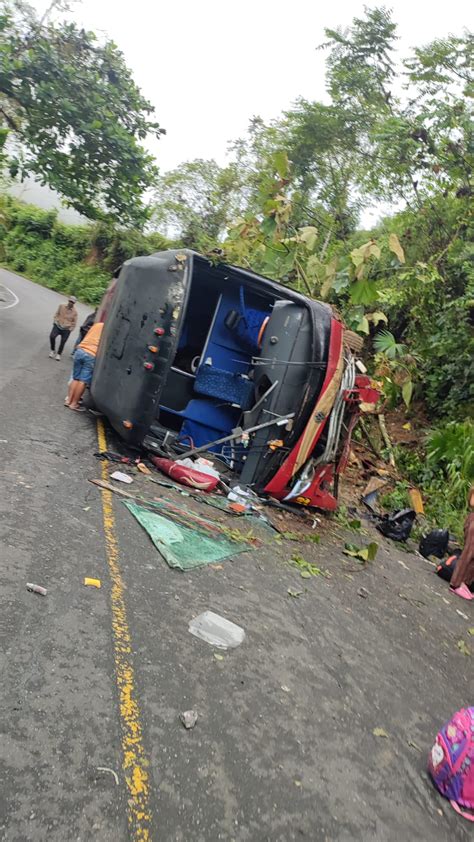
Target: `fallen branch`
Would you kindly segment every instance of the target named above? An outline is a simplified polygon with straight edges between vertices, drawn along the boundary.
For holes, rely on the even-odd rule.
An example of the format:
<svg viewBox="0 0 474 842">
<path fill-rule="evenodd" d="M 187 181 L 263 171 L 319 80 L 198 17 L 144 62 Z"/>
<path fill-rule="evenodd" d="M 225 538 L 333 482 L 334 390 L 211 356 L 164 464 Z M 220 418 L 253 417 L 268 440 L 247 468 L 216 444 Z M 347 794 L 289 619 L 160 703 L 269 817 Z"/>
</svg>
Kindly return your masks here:
<svg viewBox="0 0 474 842">
<path fill-rule="evenodd" d="M 396 467 L 396 463 L 394 454 L 393 450 L 393 446 L 388 433 L 385 421 L 385 417 L 382 413 L 377 415 L 381 434 L 389 455 L 388 459 L 389 463 L 392 467 Z"/>
</svg>

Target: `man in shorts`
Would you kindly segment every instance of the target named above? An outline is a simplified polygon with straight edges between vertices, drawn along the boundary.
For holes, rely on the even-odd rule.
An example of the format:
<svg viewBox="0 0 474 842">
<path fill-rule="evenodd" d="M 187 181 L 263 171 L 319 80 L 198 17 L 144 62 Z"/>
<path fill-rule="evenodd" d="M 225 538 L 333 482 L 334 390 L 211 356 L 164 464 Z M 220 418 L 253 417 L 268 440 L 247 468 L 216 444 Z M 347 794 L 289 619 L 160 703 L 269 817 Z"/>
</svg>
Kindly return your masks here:
<svg viewBox="0 0 474 842">
<path fill-rule="evenodd" d="M 91 384 L 94 367 L 103 327 L 103 322 L 98 322 L 92 326 L 82 341 L 78 346 L 74 354 L 72 379 L 69 385 L 68 394 L 64 404 L 74 411 L 82 412 L 86 410 L 78 404 L 86 388 Z"/>
</svg>

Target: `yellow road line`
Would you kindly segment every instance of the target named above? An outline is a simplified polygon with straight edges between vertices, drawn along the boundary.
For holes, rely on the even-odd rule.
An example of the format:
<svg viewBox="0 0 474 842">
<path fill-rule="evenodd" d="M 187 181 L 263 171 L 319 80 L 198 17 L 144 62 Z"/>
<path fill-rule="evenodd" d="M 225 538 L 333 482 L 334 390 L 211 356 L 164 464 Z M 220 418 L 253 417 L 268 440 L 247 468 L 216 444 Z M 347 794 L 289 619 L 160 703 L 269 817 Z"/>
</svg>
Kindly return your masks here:
<svg viewBox="0 0 474 842">
<path fill-rule="evenodd" d="M 149 805 L 149 780 L 147 770 L 148 764 L 143 743 L 143 735 L 140 718 L 140 710 L 136 695 L 132 658 L 131 637 L 127 619 L 124 595 L 124 585 L 119 564 L 119 550 L 116 534 L 111 492 L 103 488 L 102 497 L 103 521 L 107 559 L 112 586 L 111 591 L 111 602 L 115 668 L 119 697 L 122 734 L 122 743 L 123 757 L 122 766 L 129 793 L 128 806 L 128 820 L 133 842 L 151 842 L 151 815 Z M 97 418 L 97 437 L 100 451 L 107 450 L 107 442 L 103 420 Z M 104 460 L 101 464 L 103 480 L 108 481 L 107 464 Z"/>
</svg>

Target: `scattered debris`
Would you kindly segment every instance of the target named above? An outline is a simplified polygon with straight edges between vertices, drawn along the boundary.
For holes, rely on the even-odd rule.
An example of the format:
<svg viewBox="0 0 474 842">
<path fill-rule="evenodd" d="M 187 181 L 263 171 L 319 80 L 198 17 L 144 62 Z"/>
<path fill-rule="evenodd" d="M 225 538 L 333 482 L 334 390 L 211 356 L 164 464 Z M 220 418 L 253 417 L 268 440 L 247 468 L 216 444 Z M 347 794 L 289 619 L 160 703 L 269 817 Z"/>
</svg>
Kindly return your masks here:
<svg viewBox="0 0 474 842">
<path fill-rule="evenodd" d="M 374 560 L 377 554 L 378 546 L 377 542 L 371 542 L 364 547 L 358 547 L 351 543 L 345 543 L 344 554 L 366 563 Z"/>
<path fill-rule="evenodd" d="M 235 530 L 229 530 L 214 522 L 201 518 L 179 509 L 173 510 L 156 502 L 143 505 L 130 501 L 124 501 L 125 505 L 144 529 L 169 566 L 184 570 L 188 570 L 218 561 L 248 550 L 254 545 L 250 537 L 242 534 Z"/>
<path fill-rule="evenodd" d="M 142 462 L 137 462 L 136 466 L 138 470 L 142 473 L 146 475 L 151 475 L 151 470 Z"/>
<path fill-rule="evenodd" d="M 358 595 L 363 598 L 367 598 L 370 595 L 368 590 L 364 587 L 360 587 L 357 592 Z"/>
<path fill-rule="evenodd" d="M 287 563 L 298 569 L 302 578 L 308 579 L 314 576 L 322 576 L 325 578 L 331 578 L 331 574 L 327 570 L 323 570 L 315 564 L 306 561 L 303 557 L 296 553 L 295 552 Z"/>
<path fill-rule="evenodd" d="M 468 629 L 468 634 L 472 636 L 474 636 L 474 627 L 472 627 Z"/>
<path fill-rule="evenodd" d="M 294 785 L 298 787 L 300 787 L 302 786 L 302 782 L 299 780 L 294 780 Z"/>
<path fill-rule="evenodd" d="M 229 504 L 229 509 L 234 512 L 238 514 L 240 514 L 244 513 L 247 509 L 246 505 L 237 502 L 233 502 Z"/>
<path fill-rule="evenodd" d="M 151 460 L 156 467 L 171 478 L 184 485 L 196 489 L 207 491 L 213 491 L 216 487 L 219 481 L 219 477 L 208 472 L 181 464 L 177 461 L 152 455 Z"/>
<path fill-rule="evenodd" d="M 410 535 L 416 516 L 414 509 L 403 509 L 380 517 L 376 527 L 384 536 L 393 540 L 403 542 L 407 541 Z"/>
<path fill-rule="evenodd" d="M 469 618 L 465 613 L 458 609 L 456 609 L 456 613 L 463 618 L 463 619 L 468 620 Z"/>
<path fill-rule="evenodd" d="M 378 727 L 377 727 L 373 729 L 373 735 L 380 738 L 388 738 L 389 736 L 387 732 L 382 728 Z"/>
<path fill-rule="evenodd" d="M 118 786 L 119 784 L 119 779 L 117 773 L 112 769 L 108 767 L 96 767 L 97 771 L 106 772 L 112 774 L 115 780 L 116 785 Z"/>
<path fill-rule="evenodd" d="M 126 484 L 130 484 L 133 482 L 133 478 L 124 473 L 120 471 L 116 471 L 110 475 L 112 480 L 113 479 L 122 482 Z"/>
<path fill-rule="evenodd" d="M 281 690 L 286 693 L 287 693 L 291 692 L 289 687 L 285 685 L 281 685 Z"/>
<path fill-rule="evenodd" d="M 377 492 L 387 484 L 389 478 L 384 478 L 376 476 L 372 476 L 369 480 L 362 492 L 361 498 L 363 502 L 365 498 Z"/>
<path fill-rule="evenodd" d="M 459 639 L 457 643 L 457 646 L 459 650 L 462 654 L 466 656 L 470 656 L 471 654 L 470 648 L 467 645 L 463 639 Z"/>
<path fill-rule="evenodd" d="M 98 479 L 89 479 L 88 481 L 102 489 L 105 489 L 129 498 L 133 499 L 137 499 L 135 495 L 125 491 L 104 480 Z"/>
<path fill-rule="evenodd" d="M 297 598 L 303 594 L 304 592 L 301 590 L 298 591 L 291 588 L 288 588 L 287 592 L 290 597 Z"/>
<path fill-rule="evenodd" d="M 411 597 L 399 592 L 398 596 L 402 599 L 408 602 L 416 607 L 418 607 L 426 605 L 426 603 L 421 600 L 414 598 Z"/>
<path fill-rule="evenodd" d="M 420 752 L 421 754 L 422 750 L 414 741 L 410 740 L 407 741 L 408 746 L 413 748 L 419 752 Z"/>
<path fill-rule="evenodd" d="M 250 510 L 252 507 L 252 500 L 257 503 L 258 499 L 257 496 L 248 489 L 242 488 L 238 485 L 233 487 L 231 491 L 227 494 L 227 499 L 239 505 L 244 507 L 245 510 Z"/>
<path fill-rule="evenodd" d="M 28 591 L 36 593 L 40 595 L 45 596 L 47 595 L 47 589 L 42 586 L 32 583 L 26 583 L 26 587 Z"/>
<path fill-rule="evenodd" d="M 94 456 L 98 458 L 103 461 L 104 460 L 119 463 L 131 465 L 134 461 L 132 458 L 115 453 L 111 451 L 103 451 L 94 453 Z"/>
<path fill-rule="evenodd" d="M 234 648 L 239 646 L 245 638 L 245 633 L 244 629 L 223 617 L 211 611 L 206 611 L 201 614 L 190 621 L 188 628 L 190 633 L 217 648 L 226 650 L 230 648 Z"/>
<path fill-rule="evenodd" d="M 442 559 L 447 552 L 449 541 L 449 531 L 446 529 L 434 529 L 422 537 L 419 543 L 419 551 L 423 557 L 435 556 L 437 558 Z"/>
<path fill-rule="evenodd" d="M 224 660 L 224 656 L 218 653 L 213 653 L 215 659 L 219 661 L 223 661 Z"/>
<path fill-rule="evenodd" d="M 89 511 L 91 507 L 89 506 L 87 506 L 83 508 L 83 511 L 87 512 L 88 511 Z"/>
<path fill-rule="evenodd" d="M 424 506 L 422 497 L 420 491 L 416 488 L 411 488 L 408 492 L 411 504 L 413 509 L 417 515 L 424 514 Z"/>
<path fill-rule="evenodd" d="M 458 559 L 461 553 L 461 549 L 457 549 L 455 553 L 447 558 L 443 559 L 436 564 L 435 563 L 437 575 L 445 581 L 450 582 L 453 574 L 455 570 Z"/>
<path fill-rule="evenodd" d="M 86 577 L 84 579 L 84 585 L 93 587 L 97 588 L 101 588 L 101 582 L 99 579 Z"/>
<path fill-rule="evenodd" d="M 403 560 L 397 560 L 398 563 L 405 569 L 409 571 L 411 569 L 405 563 Z"/>
<path fill-rule="evenodd" d="M 180 720 L 187 731 L 188 730 L 193 728 L 197 722 L 198 716 L 197 712 L 193 710 L 186 710 L 188 711 L 181 712 L 179 716 Z"/>
</svg>

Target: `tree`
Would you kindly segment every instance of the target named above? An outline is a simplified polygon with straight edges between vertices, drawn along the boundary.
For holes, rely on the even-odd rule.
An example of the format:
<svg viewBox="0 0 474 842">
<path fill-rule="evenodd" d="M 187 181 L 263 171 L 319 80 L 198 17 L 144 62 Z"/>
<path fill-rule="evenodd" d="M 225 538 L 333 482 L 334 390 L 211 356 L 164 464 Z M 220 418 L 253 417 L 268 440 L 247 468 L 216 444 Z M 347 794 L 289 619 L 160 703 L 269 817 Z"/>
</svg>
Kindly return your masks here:
<svg viewBox="0 0 474 842">
<path fill-rule="evenodd" d="M 177 237 L 184 246 L 205 251 L 218 243 L 231 221 L 238 211 L 240 182 L 237 167 L 232 165 L 222 168 L 213 160 L 196 159 L 182 164 L 175 169 L 166 173 L 159 179 L 154 193 L 153 204 L 152 224 L 168 236 Z"/>
<path fill-rule="evenodd" d="M 8 129 L 9 171 L 22 179 L 30 175 L 59 192 L 70 206 L 89 218 L 114 218 L 123 222 L 142 223 L 146 217 L 141 194 L 154 182 L 156 171 L 152 157 L 141 144 L 149 134 L 159 136 L 163 131 L 152 118 L 153 108 L 137 87 L 119 49 L 110 41 L 100 42 L 95 35 L 66 20 L 54 21 L 48 16 L 39 19 L 34 9 L 19 0 L 0 0 L 0 133 Z M 53 3 L 52 9 L 61 9 L 60 3 Z"/>
<path fill-rule="evenodd" d="M 414 55 L 404 61 L 406 98 L 389 114 L 382 115 L 375 124 L 372 135 L 376 150 L 373 167 L 366 180 L 376 194 L 401 198 L 418 208 L 428 196 L 451 194 L 461 198 L 472 196 L 473 142 L 473 84 L 474 38 L 469 32 L 462 37 L 452 37 L 435 41 L 414 51 Z"/>
</svg>

